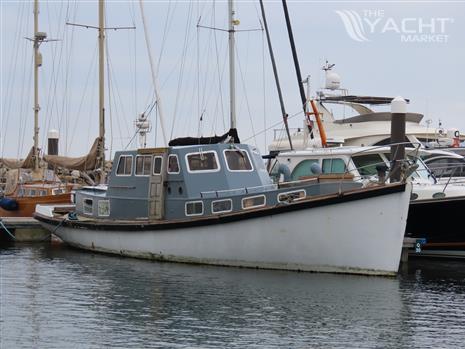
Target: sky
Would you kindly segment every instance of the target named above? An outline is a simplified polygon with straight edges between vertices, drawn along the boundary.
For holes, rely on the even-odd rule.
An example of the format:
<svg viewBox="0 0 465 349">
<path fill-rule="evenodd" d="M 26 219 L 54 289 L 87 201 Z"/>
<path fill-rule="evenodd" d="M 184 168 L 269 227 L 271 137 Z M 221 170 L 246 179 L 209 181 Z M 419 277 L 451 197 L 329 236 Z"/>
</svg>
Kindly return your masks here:
<svg viewBox="0 0 465 349">
<path fill-rule="evenodd" d="M 425 114 L 424 121 L 431 120 L 431 125 L 465 130 L 465 1 L 377 1 L 287 1 L 303 77 L 310 75 L 312 95 L 324 85 L 324 73 L 321 69 L 326 60 L 335 64 L 334 70 L 341 76 L 341 86 L 353 94 L 380 96 L 402 96 L 411 100 L 407 110 Z M 227 29 L 227 3 L 223 1 L 143 1 L 149 40 L 160 87 L 161 109 L 168 138 L 220 134 L 229 129 L 229 88 L 227 50 L 227 33 L 220 29 Z M 40 48 L 44 62 L 40 70 L 40 145 L 45 151 L 47 130 L 60 130 L 60 155 L 76 156 L 84 155 L 98 135 L 98 104 L 97 33 L 95 29 L 66 25 L 66 22 L 96 26 L 98 22 L 97 1 L 40 1 L 39 30 L 47 33 L 48 38 L 59 40 L 43 43 Z M 147 136 L 147 146 L 163 146 L 158 109 L 151 106 L 155 100 L 150 65 L 141 16 L 139 1 L 106 1 L 106 27 L 135 27 L 135 29 L 107 30 L 106 86 L 106 139 L 107 157 L 118 150 L 138 147 L 134 121 L 142 112 L 148 112 L 152 127 Z M 32 43 L 24 38 L 33 36 L 33 2 L 3 0 L 0 4 L 1 32 L 0 48 L 1 98 L 0 133 L 0 157 L 25 157 L 33 143 L 33 116 Z M 236 1 L 236 18 L 240 20 L 236 37 L 237 46 L 236 59 L 237 125 L 241 140 L 256 145 L 264 154 L 273 138 L 273 129 L 281 129 L 281 113 L 260 16 L 258 1 Z M 284 18 L 281 1 L 265 1 L 265 8 L 287 112 L 290 116 L 290 126 L 296 128 L 302 125 L 301 103 Z"/>
</svg>

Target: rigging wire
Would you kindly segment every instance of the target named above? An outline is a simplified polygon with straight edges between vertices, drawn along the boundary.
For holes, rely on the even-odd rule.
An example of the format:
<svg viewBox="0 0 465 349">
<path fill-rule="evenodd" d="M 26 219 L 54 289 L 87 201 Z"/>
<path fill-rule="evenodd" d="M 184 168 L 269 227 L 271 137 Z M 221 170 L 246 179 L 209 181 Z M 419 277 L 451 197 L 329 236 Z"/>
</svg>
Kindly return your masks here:
<svg viewBox="0 0 465 349">
<path fill-rule="evenodd" d="M 243 94 L 246 104 L 247 110 L 251 124 L 252 133 L 255 135 L 255 133 L 253 121 L 251 113 L 249 101 L 247 95 L 247 90 L 241 65 L 240 59 L 239 56 L 237 48 L 236 51 L 236 55 L 238 63 L 239 70 L 241 78 L 242 86 L 244 92 Z M 254 139 L 255 146 L 258 147 L 256 139 L 254 135 L 253 139 Z"/>
<path fill-rule="evenodd" d="M 173 136 L 176 121 L 179 105 L 180 96 L 181 88 L 183 80 L 184 72 L 185 61 L 187 53 L 187 49 L 189 44 L 190 33 L 189 29 L 191 25 L 192 17 L 192 4 L 190 1 L 188 11 L 188 18 L 186 22 L 185 33 L 182 55 L 180 71 L 178 79 L 178 83 L 175 101 L 175 107 L 173 115 L 172 127 L 171 129 L 170 138 L 174 137 Z"/>
<path fill-rule="evenodd" d="M 257 133 L 255 133 L 251 136 L 242 140 L 244 142 L 246 142 L 251 139 L 263 133 L 268 131 L 274 127 L 278 126 L 282 124 L 282 120 L 280 120 L 280 121 L 271 125 L 267 128 L 262 130 Z M 289 116 L 288 119 L 291 119 L 295 117 L 303 114 L 303 112 L 302 110 L 297 112 L 296 113 Z M 284 130 L 281 131 L 284 132 Z"/>
<path fill-rule="evenodd" d="M 11 110 L 12 104 L 15 99 L 13 96 L 13 91 L 16 85 L 16 77 L 20 75 L 17 70 L 17 66 L 22 56 L 19 56 L 21 44 L 24 44 L 23 37 L 21 34 L 26 32 L 25 24 L 28 20 L 25 20 L 27 10 L 30 10 L 30 4 L 25 3 L 21 3 L 19 11 L 19 19 L 16 21 L 17 25 L 14 36 L 13 45 L 11 52 L 11 57 L 9 73 L 6 88 L 6 100 L 5 98 L 6 105 L 3 111 L 8 116 L 2 126 L 2 131 L 4 131 L 2 146 L 2 157 L 4 156 L 5 144 L 8 133 L 8 125 L 11 118 Z M 29 100 L 25 100 L 26 103 L 22 102 L 21 105 L 29 103 Z M 20 95 L 23 96 L 25 95 L 23 91 Z M 20 113 L 18 117 L 22 117 Z M 24 84 L 22 89 L 24 90 Z"/>
</svg>

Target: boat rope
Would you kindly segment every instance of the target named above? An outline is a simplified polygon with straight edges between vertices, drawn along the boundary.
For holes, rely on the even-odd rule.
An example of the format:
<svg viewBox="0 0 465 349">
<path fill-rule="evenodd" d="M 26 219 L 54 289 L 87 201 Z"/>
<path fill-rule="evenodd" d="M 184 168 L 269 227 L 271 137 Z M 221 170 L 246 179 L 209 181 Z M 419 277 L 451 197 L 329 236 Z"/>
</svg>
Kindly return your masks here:
<svg viewBox="0 0 465 349">
<path fill-rule="evenodd" d="M 268 131 L 274 127 L 278 126 L 282 124 L 282 120 L 278 122 L 269 126 L 269 127 L 256 133 L 249 137 L 244 139 L 243 142 L 246 142 L 251 139 L 263 133 Z M 299 115 L 303 115 L 303 111 L 300 111 L 288 117 L 288 119 L 291 119 Z"/>
<path fill-rule="evenodd" d="M 2 219 L 0 217 L 0 225 L 10 237 L 14 240 L 16 240 L 16 238 L 8 229 L 4 224 Z"/>
<path fill-rule="evenodd" d="M 238 49 L 236 47 L 236 57 L 240 74 L 242 86 L 244 93 L 243 95 L 246 103 L 247 112 L 250 120 L 252 135 L 249 139 L 253 139 L 254 142 L 256 147 L 258 147 L 255 131 L 254 126 L 253 119 L 251 113 L 249 100 L 247 96 L 247 90 L 242 69 L 240 58 L 238 53 Z"/>
<path fill-rule="evenodd" d="M 189 28 L 191 27 L 192 17 L 192 2 L 189 2 L 188 17 L 186 22 L 184 38 L 183 47 L 181 58 L 181 62 L 179 70 L 179 74 L 176 94 L 175 101 L 175 105 L 173 115 L 172 125 L 171 129 L 170 138 L 172 140 L 174 131 L 179 106 L 181 98 L 180 97 L 181 89 L 183 81 L 185 63 L 187 54 L 187 50 L 189 45 L 190 40 L 190 32 Z"/>
<path fill-rule="evenodd" d="M 142 21 L 143 22 L 144 34 L 149 60 L 153 85 L 157 102 L 158 111 L 158 115 L 160 120 L 160 126 L 162 133 L 164 145 L 167 146 L 168 142 L 167 135 L 166 136 L 164 117 L 161 100 L 160 91 L 157 74 L 158 68 L 155 63 L 152 56 L 152 49 L 150 43 L 149 34 L 145 17 L 144 9 L 143 4 L 143 0 L 139 0 L 140 9 Z"/>
</svg>

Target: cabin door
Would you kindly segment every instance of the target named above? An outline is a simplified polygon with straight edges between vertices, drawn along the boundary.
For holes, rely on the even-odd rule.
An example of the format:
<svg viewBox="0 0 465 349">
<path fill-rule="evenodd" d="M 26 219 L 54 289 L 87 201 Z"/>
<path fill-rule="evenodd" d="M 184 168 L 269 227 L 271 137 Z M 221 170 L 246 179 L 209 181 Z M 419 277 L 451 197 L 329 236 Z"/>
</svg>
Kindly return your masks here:
<svg viewBox="0 0 465 349">
<path fill-rule="evenodd" d="M 158 153 L 154 155 L 152 171 L 150 179 L 149 188 L 149 218 L 158 220 L 163 219 L 164 215 L 164 180 L 166 177 L 166 167 L 167 153 Z"/>
</svg>

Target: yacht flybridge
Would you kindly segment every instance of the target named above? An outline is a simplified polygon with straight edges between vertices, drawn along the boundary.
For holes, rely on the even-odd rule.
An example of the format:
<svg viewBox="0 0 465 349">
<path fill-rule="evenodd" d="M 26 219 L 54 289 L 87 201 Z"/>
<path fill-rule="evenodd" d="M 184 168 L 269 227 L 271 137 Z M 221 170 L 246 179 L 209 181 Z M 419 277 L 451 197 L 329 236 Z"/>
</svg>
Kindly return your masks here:
<svg viewBox="0 0 465 349">
<path fill-rule="evenodd" d="M 326 64 L 324 68 L 326 76 L 325 88 L 318 91 L 315 100 L 319 116 L 327 138 L 328 145 L 364 146 L 379 145 L 388 145 L 390 141 L 390 129 L 391 125 L 390 112 L 381 110 L 393 101 L 393 97 L 381 97 L 350 95 L 346 89 L 340 88 L 340 77 L 332 69 L 334 65 Z M 427 147 L 458 147 L 465 138 L 465 134 L 454 128 L 433 127 L 429 121 L 425 122 L 422 114 L 408 112 L 406 116 L 406 124 L 405 141 L 414 144 L 422 144 Z M 320 128 L 309 127 L 307 117 L 302 127 L 295 129 L 291 137 L 294 149 L 303 149 L 314 146 L 322 146 Z M 286 150 L 290 149 L 288 140 L 283 130 L 275 130 L 275 138 L 269 147 L 270 151 Z M 307 79 L 308 84 L 311 79 Z"/>
</svg>

